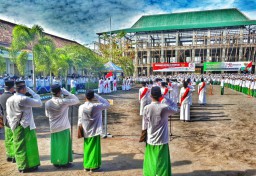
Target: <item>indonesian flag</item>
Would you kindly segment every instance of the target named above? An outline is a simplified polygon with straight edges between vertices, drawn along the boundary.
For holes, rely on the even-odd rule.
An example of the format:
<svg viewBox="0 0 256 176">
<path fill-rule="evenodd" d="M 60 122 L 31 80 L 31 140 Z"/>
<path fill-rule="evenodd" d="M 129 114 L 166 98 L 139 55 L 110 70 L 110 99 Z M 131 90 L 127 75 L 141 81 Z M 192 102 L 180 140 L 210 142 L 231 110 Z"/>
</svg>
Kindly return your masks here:
<svg viewBox="0 0 256 176">
<path fill-rule="evenodd" d="M 108 78 L 112 76 L 113 76 L 113 74 L 111 70 L 108 74 L 107 72 L 106 78 Z"/>
<path fill-rule="evenodd" d="M 252 66 L 252 60 L 246 67 L 246 69 L 250 69 Z"/>
</svg>

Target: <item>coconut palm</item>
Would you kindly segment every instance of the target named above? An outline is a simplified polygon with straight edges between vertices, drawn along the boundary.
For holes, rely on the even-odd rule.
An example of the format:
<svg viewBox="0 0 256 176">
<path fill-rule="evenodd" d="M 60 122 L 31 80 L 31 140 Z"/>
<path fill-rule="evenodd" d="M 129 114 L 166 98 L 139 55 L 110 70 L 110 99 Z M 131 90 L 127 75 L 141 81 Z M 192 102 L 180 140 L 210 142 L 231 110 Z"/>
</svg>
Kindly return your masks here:
<svg viewBox="0 0 256 176">
<path fill-rule="evenodd" d="M 13 32 L 13 38 L 11 46 L 11 50 L 10 55 L 17 65 L 20 73 L 24 73 L 22 71 L 23 69 L 24 71 L 27 60 L 28 54 L 28 50 L 32 51 L 33 56 L 32 65 L 33 73 L 34 91 L 36 88 L 35 72 L 37 64 L 39 64 L 39 58 L 42 54 L 38 53 L 37 54 L 38 50 L 35 50 L 35 46 L 39 44 L 44 37 L 43 29 L 41 26 L 35 25 L 31 28 L 26 27 L 28 26 L 22 25 L 18 25 L 14 27 Z"/>
</svg>

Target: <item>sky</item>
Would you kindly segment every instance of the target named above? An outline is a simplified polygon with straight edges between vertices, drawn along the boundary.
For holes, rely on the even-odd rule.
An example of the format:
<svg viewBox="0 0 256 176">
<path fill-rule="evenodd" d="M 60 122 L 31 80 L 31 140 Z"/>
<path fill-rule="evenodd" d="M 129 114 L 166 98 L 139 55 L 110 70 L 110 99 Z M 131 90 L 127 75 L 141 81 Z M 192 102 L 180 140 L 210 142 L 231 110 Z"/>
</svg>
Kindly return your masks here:
<svg viewBox="0 0 256 176">
<path fill-rule="evenodd" d="M 110 30 L 110 16 L 111 18 L 111 29 L 114 30 L 126 28 L 130 28 L 141 16 L 145 15 L 160 14 L 178 12 L 205 10 L 229 8 L 237 8 L 240 10 L 251 19 L 256 19 L 256 0 L 0 0 L 0 19 L 9 21 L 14 23 L 26 25 L 30 27 L 36 24 L 42 26 L 45 32 L 65 38 L 76 41 L 84 45 L 92 47 L 92 43 L 98 41 L 97 32 L 104 32 Z"/>
</svg>

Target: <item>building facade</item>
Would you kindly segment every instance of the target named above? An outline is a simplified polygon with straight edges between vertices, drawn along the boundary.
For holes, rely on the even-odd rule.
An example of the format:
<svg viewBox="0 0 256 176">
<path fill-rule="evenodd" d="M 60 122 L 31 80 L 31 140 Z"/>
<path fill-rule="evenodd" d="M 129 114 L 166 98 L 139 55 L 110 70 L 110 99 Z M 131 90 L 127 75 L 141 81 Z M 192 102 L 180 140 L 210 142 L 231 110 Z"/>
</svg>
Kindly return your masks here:
<svg viewBox="0 0 256 176">
<path fill-rule="evenodd" d="M 196 72 L 202 73 L 203 62 L 226 62 L 249 61 L 253 61 L 255 64 L 256 56 L 256 20 L 251 20 L 237 9 L 233 8 L 229 9 L 224 9 L 201 11 L 156 15 L 142 16 L 131 28 L 105 32 L 108 34 L 115 35 L 123 30 L 127 35 L 122 39 L 129 43 L 130 49 L 135 51 L 135 56 L 133 59 L 135 70 L 134 76 L 147 76 L 153 74 L 152 65 L 154 63 L 190 62 L 195 63 L 196 65 Z M 98 33 L 100 43 L 106 42 L 101 38 L 104 33 Z"/>
</svg>

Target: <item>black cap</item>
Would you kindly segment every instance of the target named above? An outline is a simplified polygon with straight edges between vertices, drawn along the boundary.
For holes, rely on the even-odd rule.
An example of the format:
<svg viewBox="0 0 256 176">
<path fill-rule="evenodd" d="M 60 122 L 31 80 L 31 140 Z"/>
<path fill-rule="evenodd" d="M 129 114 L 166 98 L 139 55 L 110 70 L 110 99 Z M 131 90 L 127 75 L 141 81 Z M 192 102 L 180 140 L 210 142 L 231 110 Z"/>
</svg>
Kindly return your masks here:
<svg viewBox="0 0 256 176">
<path fill-rule="evenodd" d="M 61 88 L 59 84 L 55 84 L 51 86 L 51 89 L 52 93 L 56 95 L 57 94 L 61 91 Z"/>
<path fill-rule="evenodd" d="M 25 83 L 25 81 L 16 81 L 15 83 L 16 87 L 22 87 L 26 86 Z"/>
<path fill-rule="evenodd" d="M 94 98 L 94 91 L 93 90 L 90 90 L 86 91 L 86 95 L 85 93 L 86 98 L 90 100 L 90 99 Z"/>
<path fill-rule="evenodd" d="M 161 97 L 162 96 L 160 87 L 156 86 L 151 88 L 151 93 L 152 97 L 157 99 Z"/>
<path fill-rule="evenodd" d="M 166 82 L 161 82 L 161 86 L 164 87 L 166 86 Z"/>
<path fill-rule="evenodd" d="M 14 87 L 14 81 L 8 80 L 6 81 L 5 82 L 5 88 L 9 88 L 9 89 L 13 87 Z"/>
</svg>

